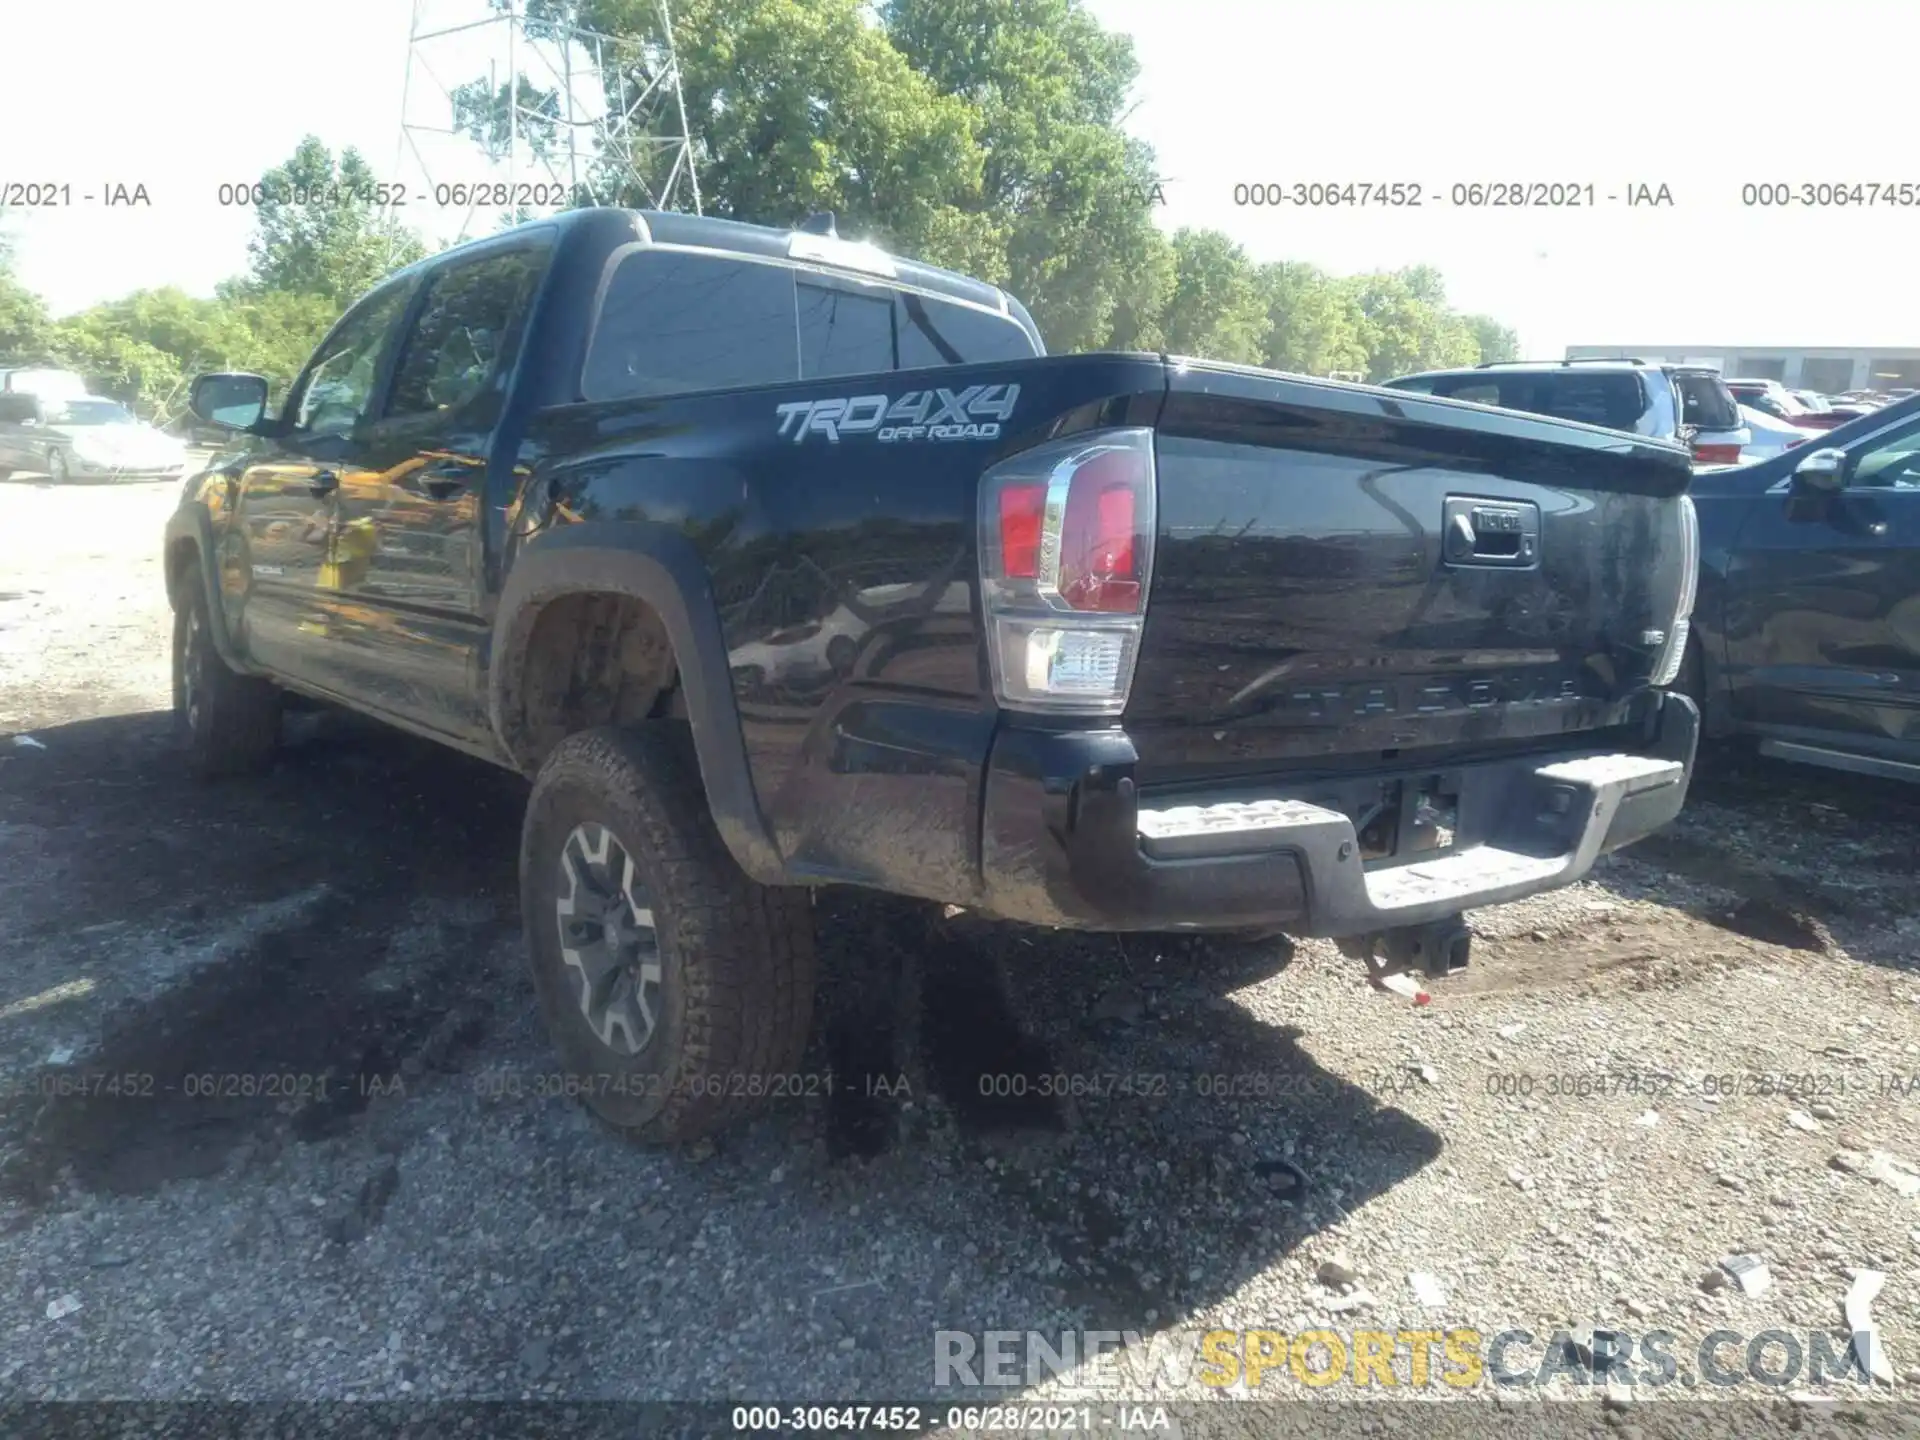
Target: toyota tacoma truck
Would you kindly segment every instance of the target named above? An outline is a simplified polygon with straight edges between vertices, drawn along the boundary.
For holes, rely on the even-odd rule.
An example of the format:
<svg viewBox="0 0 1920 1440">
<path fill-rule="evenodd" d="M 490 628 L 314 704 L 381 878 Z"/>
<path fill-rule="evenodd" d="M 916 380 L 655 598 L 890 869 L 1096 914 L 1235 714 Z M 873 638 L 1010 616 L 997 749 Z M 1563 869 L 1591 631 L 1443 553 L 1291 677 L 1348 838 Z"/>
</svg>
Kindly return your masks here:
<svg viewBox="0 0 1920 1440">
<path fill-rule="evenodd" d="M 1376 963 L 1444 970 L 1465 959 L 1463 910 L 1564 885 L 1681 809 L 1696 747 L 1697 708 L 1670 686 L 1685 652 L 1698 549 L 1687 451 L 1671 442 L 1443 399 L 1153 354 L 1047 354 L 1028 311 L 998 288 L 839 237 L 829 216 L 784 231 L 680 214 L 588 208 L 457 247 L 391 275 L 343 315 L 272 414 L 260 376 L 199 376 L 191 409 L 233 440 L 185 489 L 165 532 L 176 710 L 190 764 L 210 776 L 269 764 L 288 697 L 341 705 L 529 776 L 519 894 L 533 977 L 557 1051 L 600 1117 L 646 1141 L 680 1141 L 730 1122 L 781 1088 L 807 1043 L 813 992 L 812 886 L 861 885 L 1035 925 L 1101 930 L 1264 931 L 1347 938 Z"/>
</svg>

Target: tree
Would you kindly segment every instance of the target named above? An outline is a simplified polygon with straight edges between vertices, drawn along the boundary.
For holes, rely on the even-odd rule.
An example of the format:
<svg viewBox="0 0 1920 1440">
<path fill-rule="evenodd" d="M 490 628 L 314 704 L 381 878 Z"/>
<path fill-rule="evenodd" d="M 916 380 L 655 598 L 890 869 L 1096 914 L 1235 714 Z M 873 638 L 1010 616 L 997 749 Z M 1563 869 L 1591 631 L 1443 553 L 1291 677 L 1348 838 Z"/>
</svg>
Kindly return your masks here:
<svg viewBox="0 0 1920 1440">
<path fill-rule="evenodd" d="M 1138 70 L 1129 36 L 1105 31 L 1077 0 L 886 0 L 879 10 L 886 34 L 911 64 L 946 96 L 966 104 L 985 155 L 978 194 L 955 202 L 1006 236 L 1004 282 L 1028 304 L 1052 349 L 1155 346 L 1163 342 L 1162 314 L 1175 292 L 1177 257 L 1151 220 L 1151 199 L 1156 182 L 1152 150 L 1126 135 L 1120 121 Z"/>
<path fill-rule="evenodd" d="M 0 207 L 0 363 L 11 361 L 33 365 L 50 357 L 46 348 L 50 318 L 40 297 L 20 283 L 13 273 L 13 236 L 6 227 L 7 213 Z"/>
<path fill-rule="evenodd" d="M 1272 369 L 1317 376 L 1368 369 L 1368 355 L 1360 331 L 1361 316 L 1350 285 L 1305 262 L 1277 262 L 1261 267 L 1260 282 L 1266 306 L 1266 328 L 1261 351 L 1261 363 Z"/>
<path fill-rule="evenodd" d="M 983 266 L 986 279 L 1002 268 L 956 201 L 977 196 L 983 159 L 966 105 L 939 94 L 868 20 L 864 0 L 683 0 L 675 8 L 675 39 L 685 105 L 696 136 L 703 209 L 715 215 L 774 225 L 792 224 L 816 211 L 833 210 L 844 234 L 868 234 L 902 250 L 938 258 L 958 253 Z M 652 0 L 598 0 L 581 6 L 581 20 L 644 51 L 659 48 L 658 15 Z M 615 203 L 645 204 L 636 187 L 627 188 Z M 630 99 L 618 91 L 609 104 Z"/>
<path fill-rule="evenodd" d="M 269 169 L 261 178 L 263 197 L 257 207 L 256 232 L 249 246 L 251 288 L 257 292 L 276 291 L 321 295 L 343 309 L 387 272 L 420 258 L 428 251 L 419 238 L 381 210 L 378 182 L 366 160 L 350 146 L 338 159 L 315 137 L 307 136 L 286 163 Z"/>
<path fill-rule="evenodd" d="M 1428 267 L 1415 267 L 1407 271 L 1374 273 L 1355 277 L 1349 282 L 1359 314 L 1359 331 L 1368 359 L 1368 379 L 1378 381 L 1419 370 L 1476 364 L 1480 355 L 1474 334 L 1463 319 L 1445 308 L 1437 274 Z"/>
<path fill-rule="evenodd" d="M 0 362 L 34 364 L 49 358 L 48 341 L 50 321 L 46 307 L 38 295 L 29 290 L 14 277 L 9 268 L 0 265 Z"/>
<path fill-rule="evenodd" d="M 1269 325 L 1267 303 L 1257 272 L 1239 246 L 1220 231 L 1183 229 L 1175 235 L 1176 281 L 1163 321 L 1166 348 L 1175 353 L 1250 364 L 1259 363 Z"/>
<path fill-rule="evenodd" d="M 1497 363 L 1519 358 L 1519 340 L 1515 331 L 1500 324 L 1491 317 L 1483 314 L 1472 314 L 1462 318 L 1473 334 L 1479 353 L 1479 363 Z"/>
</svg>

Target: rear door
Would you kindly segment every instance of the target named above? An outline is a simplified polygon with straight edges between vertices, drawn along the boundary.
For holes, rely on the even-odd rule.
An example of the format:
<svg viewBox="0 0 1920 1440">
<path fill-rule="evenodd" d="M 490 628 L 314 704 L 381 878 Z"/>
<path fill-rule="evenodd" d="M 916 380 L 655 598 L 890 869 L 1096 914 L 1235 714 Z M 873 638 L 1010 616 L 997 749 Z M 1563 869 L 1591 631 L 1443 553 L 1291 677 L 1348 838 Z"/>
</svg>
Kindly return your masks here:
<svg viewBox="0 0 1920 1440">
<path fill-rule="evenodd" d="M 1825 496 L 1796 493 L 1791 479 L 1782 480 L 1758 499 L 1734 544 L 1726 584 L 1727 653 L 1735 681 L 1750 692 L 1753 718 L 1777 736 L 1920 763 L 1920 419 L 1912 419 L 1847 446 L 1849 478 L 1841 493 Z"/>
<path fill-rule="evenodd" d="M 484 516 L 493 436 L 501 419 L 530 301 L 551 256 L 551 234 L 520 235 L 432 271 L 396 354 L 391 384 L 378 418 L 366 426 L 340 489 L 339 531 L 363 558 L 341 574 L 339 589 L 328 597 L 337 655 L 355 693 L 374 705 L 440 732 L 477 740 L 486 734 L 477 665 L 485 635 L 483 614 Z"/>
<path fill-rule="evenodd" d="M 241 596 L 230 619 L 243 652 L 255 663 L 280 676 L 329 689 L 339 689 L 341 678 L 331 646 L 330 606 L 322 603 L 322 593 L 342 590 L 367 558 L 366 550 L 340 526 L 339 491 L 343 474 L 356 466 L 412 289 L 411 278 L 385 286 L 356 305 L 325 339 L 292 390 L 278 433 L 253 449 L 240 472 L 235 493 L 235 518 L 224 539 L 223 572 L 241 577 Z"/>
</svg>

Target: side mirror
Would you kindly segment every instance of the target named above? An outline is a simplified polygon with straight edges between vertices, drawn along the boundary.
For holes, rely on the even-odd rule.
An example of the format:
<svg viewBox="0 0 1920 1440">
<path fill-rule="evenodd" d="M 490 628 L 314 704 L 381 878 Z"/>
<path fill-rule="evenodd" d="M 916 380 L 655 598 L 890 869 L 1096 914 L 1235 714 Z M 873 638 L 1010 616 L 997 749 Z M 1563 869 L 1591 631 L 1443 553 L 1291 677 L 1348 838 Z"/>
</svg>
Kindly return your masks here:
<svg viewBox="0 0 1920 1440">
<path fill-rule="evenodd" d="M 244 373 L 216 373 L 197 376 L 193 383 L 190 396 L 190 409 L 200 419 L 225 429 L 244 431 L 258 425 L 265 413 L 269 384 L 263 376 Z"/>
<path fill-rule="evenodd" d="M 1846 487 L 1847 453 L 1839 448 L 1825 447 L 1811 451 L 1799 460 L 1793 471 L 1793 488 L 1804 493 L 1835 494 Z"/>
</svg>

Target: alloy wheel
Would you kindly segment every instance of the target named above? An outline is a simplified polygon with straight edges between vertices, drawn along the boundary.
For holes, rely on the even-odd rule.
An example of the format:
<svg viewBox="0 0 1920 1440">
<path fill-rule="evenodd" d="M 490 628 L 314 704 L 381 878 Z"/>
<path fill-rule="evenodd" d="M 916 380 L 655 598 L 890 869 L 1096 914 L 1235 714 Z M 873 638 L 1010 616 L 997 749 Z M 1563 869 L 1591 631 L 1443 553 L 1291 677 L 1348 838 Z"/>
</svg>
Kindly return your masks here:
<svg viewBox="0 0 1920 1440">
<path fill-rule="evenodd" d="M 606 826 L 590 822 L 575 826 L 561 849 L 556 914 L 562 959 L 571 972 L 581 1013 L 602 1044 L 624 1056 L 640 1055 L 651 1041 L 657 1028 L 663 970 L 651 899 L 644 888 L 631 855 Z"/>
</svg>

